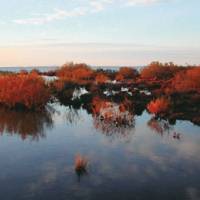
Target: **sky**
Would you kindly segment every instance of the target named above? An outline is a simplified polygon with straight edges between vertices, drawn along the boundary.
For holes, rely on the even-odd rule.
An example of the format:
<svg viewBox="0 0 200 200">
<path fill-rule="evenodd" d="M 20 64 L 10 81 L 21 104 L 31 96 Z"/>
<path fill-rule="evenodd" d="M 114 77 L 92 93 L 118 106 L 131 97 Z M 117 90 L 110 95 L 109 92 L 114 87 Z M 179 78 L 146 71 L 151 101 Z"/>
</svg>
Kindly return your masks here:
<svg viewBox="0 0 200 200">
<path fill-rule="evenodd" d="M 61 65 L 64 63 L 72 61 L 76 63 L 83 62 L 90 65 L 119 66 L 123 65 L 132 66 L 146 65 L 152 61 L 156 61 L 167 62 L 171 61 L 180 64 L 200 64 L 200 1 L 198 0 L 36 0 L 0 0 L 0 66 L 32 66 Z"/>
</svg>

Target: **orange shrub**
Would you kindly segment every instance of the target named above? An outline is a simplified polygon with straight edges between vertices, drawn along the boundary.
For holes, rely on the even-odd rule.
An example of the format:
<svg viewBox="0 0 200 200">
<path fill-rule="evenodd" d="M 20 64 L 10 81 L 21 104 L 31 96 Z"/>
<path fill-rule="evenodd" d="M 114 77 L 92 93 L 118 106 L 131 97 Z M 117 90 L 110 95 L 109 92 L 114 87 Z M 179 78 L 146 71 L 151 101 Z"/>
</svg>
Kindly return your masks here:
<svg viewBox="0 0 200 200">
<path fill-rule="evenodd" d="M 6 76 L 0 76 L 0 104 L 4 105 L 8 107 L 13 108 L 17 107 L 20 105 L 25 107 L 29 109 L 39 109 L 46 105 L 46 104 L 50 98 L 50 94 L 45 84 L 45 82 L 41 77 L 34 75 L 8 75 Z"/>
<path fill-rule="evenodd" d="M 116 79 L 118 81 L 123 81 L 124 80 L 124 76 L 121 74 L 116 74 L 115 80 Z"/>
<path fill-rule="evenodd" d="M 109 79 L 109 78 L 106 74 L 102 73 L 98 73 L 95 78 L 96 82 L 99 83 L 106 83 Z"/>
<path fill-rule="evenodd" d="M 139 72 L 135 69 L 130 67 L 121 67 L 118 72 L 116 76 L 116 80 L 120 81 L 128 79 L 135 79 L 137 77 L 138 73 Z"/>
<path fill-rule="evenodd" d="M 30 74 L 35 75 L 39 75 L 40 73 L 38 69 L 32 69 L 30 72 Z"/>
<path fill-rule="evenodd" d="M 78 154 L 77 156 L 76 154 L 75 161 L 75 170 L 78 171 L 86 171 L 86 169 L 88 162 L 86 158 Z"/>
<path fill-rule="evenodd" d="M 64 89 L 65 85 L 65 79 L 64 81 L 61 77 L 61 79 L 56 80 L 52 82 L 51 87 L 55 89 L 55 90 L 60 92 L 61 91 Z"/>
<path fill-rule="evenodd" d="M 60 77 L 65 78 L 67 80 L 71 80 L 75 81 L 82 80 L 89 80 L 93 78 L 93 71 L 90 67 L 85 64 L 75 64 L 71 63 L 69 64 L 65 64 L 57 71 L 57 75 Z"/>
<path fill-rule="evenodd" d="M 170 101 L 164 97 L 160 97 L 162 98 L 157 98 L 156 100 L 152 100 L 147 106 L 147 108 L 149 112 L 158 115 L 156 114 L 165 113 L 170 107 Z"/>
<path fill-rule="evenodd" d="M 178 67 L 172 63 L 167 63 L 163 64 L 159 62 L 152 62 L 151 64 L 144 68 L 141 72 L 141 77 L 145 79 L 164 79 L 164 80 L 172 78 L 175 74 L 175 73 L 183 68 L 179 67 Z"/>
<path fill-rule="evenodd" d="M 197 91 L 200 92 L 200 67 L 194 67 L 196 68 L 191 68 L 177 74 L 172 81 L 171 88 L 176 91 L 181 92 Z"/>
</svg>

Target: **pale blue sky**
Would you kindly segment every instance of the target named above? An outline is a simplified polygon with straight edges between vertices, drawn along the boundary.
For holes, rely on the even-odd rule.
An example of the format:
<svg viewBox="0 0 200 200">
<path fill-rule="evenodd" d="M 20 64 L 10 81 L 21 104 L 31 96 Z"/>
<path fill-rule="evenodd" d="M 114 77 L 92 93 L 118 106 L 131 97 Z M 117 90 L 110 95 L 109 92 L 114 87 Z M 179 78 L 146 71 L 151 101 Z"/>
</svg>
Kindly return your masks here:
<svg viewBox="0 0 200 200">
<path fill-rule="evenodd" d="M 84 62 L 94 65 L 144 65 L 154 60 L 167 61 L 173 61 L 180 64 L 190 63 L 191 64 L 200 64 L 200 1 L 198 0 L 69 0 L 10 0 L 8 1 L 0 0 L 0 66 L 29 65 L 59 65 L 67 61 Z"/>
</svg>

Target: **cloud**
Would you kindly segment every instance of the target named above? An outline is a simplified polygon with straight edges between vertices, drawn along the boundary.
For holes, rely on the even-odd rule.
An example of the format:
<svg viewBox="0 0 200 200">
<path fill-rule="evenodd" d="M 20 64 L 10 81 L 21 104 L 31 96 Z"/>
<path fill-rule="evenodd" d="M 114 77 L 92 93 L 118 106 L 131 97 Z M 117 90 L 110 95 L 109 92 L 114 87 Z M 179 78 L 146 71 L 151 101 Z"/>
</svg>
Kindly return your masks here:
<svg viewBox="0 0 200 200">
<path fill-rule="evenodd" d="M 70 11 L 63 10 L 59 9 L 54 9 L 54 12 L 50 14 L 51 13 L 45 14 L 37 14 L 37 17 L 33 17 L 24 19 L 19 19 L 13 20 L 14 23 L 19 24 L 27 24 L 38 25 L 48 23 L 54 21 L 65 19 L 67 17 L 72 17 L 81 16 L 86 14 L 87 10 L 85 7 L 77 7 Z"/>
<path fill-rule="evenodd" d="M 90 11 L 94 12 L 92 11 L 96 12 L 104 10 L 106 7 L 107 6 L 110 4 L 111 4 L 115 1 L 113 0 L 97 0 L 99 1 L 95 0 L 91 0 L 90 3 L 91 8 L 92 8 L 94 9 Z"/>
<path fill-rule="evenodd" d="M 161 2 L 164 0 L 127 0 L 126 3 L 126 5 L 132 6 L 139 5 L 149 5 Z"/>
<path fill-rule="evenodd" d="M 116 6 L 124 5 L 129 6 L 144 5 L 146 6 L 161 2 L 168 1 L 170 0 L 90 0 L 83 6 L 81 6 L 74 8 L 71 10 L 58 9 L 54 9 L 52 13 L 41 13 L 37 14 L 32 17 L 17 19 L 12 20 L 13 23 L 24 25 L 27 24 L 36 25 L 40 25 L 48 23 L 59 20 L 63 20 L 69 17 L 76 17 L 83 16 L 85 15 L 103 11 L 105 9 L 110 5 L 118 5 Z"/>
</svg>

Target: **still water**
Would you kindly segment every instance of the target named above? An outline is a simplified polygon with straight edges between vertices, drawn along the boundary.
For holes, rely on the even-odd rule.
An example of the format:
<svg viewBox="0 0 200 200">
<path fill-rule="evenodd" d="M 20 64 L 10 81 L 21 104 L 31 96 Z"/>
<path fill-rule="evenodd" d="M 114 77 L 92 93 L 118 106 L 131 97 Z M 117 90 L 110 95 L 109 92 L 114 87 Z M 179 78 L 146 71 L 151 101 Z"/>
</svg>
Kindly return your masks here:
<svg viewBox="0 0 200 200">
<path fill-rule="evenodd" d="M 177 121 L 175 125 L 169 125 L 166 121 L 156 120 L 145 111 L 139 116 L 132 116 L 130 124 L 122 126 L 97 118 L 82 108 L 76 109 L 54 103 L 48 106 L 47 112 L 39 113 L 22 113 L 0 109 L 0 199 L 3 200 L 47 200 L 104 199 L 135 199 L 144 200 L 149 199 L 176 200 L 184 200 L 188 199 L 195 200 L 200 200 L 200 128 L 187 121 Z M 83 155 L 88 161 L 87 172 L 81 176 L 77 175 L 74 169 L 74 159 L 77 154 Z"/>
</svg>

